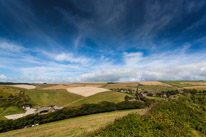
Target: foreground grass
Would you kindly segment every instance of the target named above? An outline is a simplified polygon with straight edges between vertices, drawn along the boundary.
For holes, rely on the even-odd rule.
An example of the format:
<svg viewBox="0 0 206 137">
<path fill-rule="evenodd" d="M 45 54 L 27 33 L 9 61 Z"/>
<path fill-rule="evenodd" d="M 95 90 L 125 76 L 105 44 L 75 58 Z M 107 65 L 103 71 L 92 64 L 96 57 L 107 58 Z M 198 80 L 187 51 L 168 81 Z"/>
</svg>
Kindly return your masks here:
<svg viewBox="0 0 206 137">
<path fill-rule="evenodd" d="M 4 116 L 15 114 L 23 113 L 26 112 L 22 109 L 17 107 L 6 107 L 8 108 L 1 107 L 0 110 L 0 120 L 5 120 L 6 118 Z"/>
<path fill-rule="evenodd" d="M 137 113 L 141 115 L 145 114 L 147 111 L 147 109 L 134 109 L 136 110 L 131 110 L 119 111 L 111 112 L 96 114 L 85 116 L 60 121 L 41 125 L 34 127 L 23 129 L 16 130 L 0 134 L 0 137 L 14 137 L 12 136 L 19 137 L 50 137 L 54 137 L 77 136 L 81 136 L 85 133 L 93 131 L 105 126 L 111 123 L 116 119 L 118 119 L 131 113 Z"/>
<path fill-rule="evenodd" d="M 69 103 L 73 102 L 81 98 L 83 98 L 82 96 L 67 92 L 68 91 L 62 90 L 26 90 L 25 94 L 29 96 L 31 98 L 32 102 L 38 106 L 48 106 L 53 105 L 62 106 Z"/>
<path fill-rule="evenodd" d="M 123 101 L 124 101 L 124 97 L 128 94 L 111 91 L 108 91 L 106 92 L 99 93 L 85 98 L 83 98 L 77 101 L 67 105 L 68 106 L 78 106 L 83 104 L 98 103 L 104 101 L 112 102 L 117 103 Z"/>
<path fill-rule="evenodd" d="M 147 115 L 140 116 L 136 114 L 131 114 L 121 119 L 117 120 L 112 124 L 100 130 L 98 130 L 92 134 L 88 135 L 90 137 L 118 137 L 122 136 L 127 137 L 187 137 L 205 137 L 206 133 L 206 98 L 203 94 L 201 95 L 193 95 L 187 94 L 186 96 L 180 95 L 175 96 L 168 101 L 163 101 L 155 106 Z"/>
</svg>

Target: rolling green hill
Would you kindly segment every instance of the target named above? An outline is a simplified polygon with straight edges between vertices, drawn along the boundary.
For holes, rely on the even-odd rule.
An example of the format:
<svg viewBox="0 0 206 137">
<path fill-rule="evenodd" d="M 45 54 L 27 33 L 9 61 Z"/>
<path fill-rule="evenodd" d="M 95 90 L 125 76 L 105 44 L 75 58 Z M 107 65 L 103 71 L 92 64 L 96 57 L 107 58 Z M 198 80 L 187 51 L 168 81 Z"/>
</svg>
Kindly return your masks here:
<svg viewBox="0 0 206 137">
<path fill-rule="evenodd" d="M 116 92 L 110 91 L 106 91 L 108 92 L 104 92 L 100 93 L 87 97 L 81 99 L 69 104 L 66 105 L 69 106 L 76 106 L 84 104 L 97 103 L 104 101 L 112 102 L 117 103 L 123 101 L 124 101 L 125 94 L 126 96 L 127 94 Z"/>
<path fill-rule="evenodd" d="M 0 89 L 0 96 L 7 97 L 10 95 L 14 95 L 20 92 L 20 89 L 12 87 L 6 86 L 2 86 L 1 84 Z"/>
<path fill-rule="evenodd" d="M 33 103 L 37 105 L 38 106 L 48 106 L 53 105 L 62 106 L 69 103 L 73 102 L 79 99 L 84 98 L 82 96 L 70 93 L 64 90 L 26 90 L 25 94 L 29 96 Z"/>
</svg>

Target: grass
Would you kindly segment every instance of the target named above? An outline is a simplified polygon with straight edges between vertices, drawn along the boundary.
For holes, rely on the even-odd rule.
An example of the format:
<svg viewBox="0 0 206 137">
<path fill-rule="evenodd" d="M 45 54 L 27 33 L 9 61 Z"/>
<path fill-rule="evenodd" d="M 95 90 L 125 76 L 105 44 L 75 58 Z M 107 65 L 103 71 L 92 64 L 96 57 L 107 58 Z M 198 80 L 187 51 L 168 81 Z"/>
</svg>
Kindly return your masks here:
<svg viewBox="0 0 206 137">
<path fill-rule="evenodd" d="M 83 98 L 76 102 L 74 102 L 68 105 L 75 106 L 76 106 L 88 103 L 98 103 L 102 101 L 107 101 L 116 103 L 119 102 L 124 101 L 124 96 L 125 98 L 126 94 L 112 91 L 109 91 L 100 93 L 84 98 Z"/>
<path fill-rule="evenodd" d="M 195 89 L 200 91 L 201 90 L 206 90 L 206 86 L 193 86 L 189 87 L 183 87 L 186 89 Z"/>
<path fill-rule="evenodd" d="M 164 99 L 163 97 L 155 97 L 145 96 L 149 99 L 154 99 L 156 101 L 160 101 Z"/>
<path fill-rule="evenodd" d="M 191 86 L 195 86 L 195 83 L 205 83 L 205 81 L 160 81 L 162 82 L 170 85 L 176 87 L 181 88 Z M 190 83 L 192 84 L 189 84 Z M 198 84 L 197 85 L 198 87 Z"/>
<path fill-rule="evenodd" d="M 8 97 L 8 96 L 12 94 L 13 95 L 14 95 L 20 92 L 20 89 L 6 86 L 0 86 L 0 96 Z"/>
<path fill-rule="evenodd" d="M 163 86 L 139 86 L 138 89 L 141 89 L 143 91 L 148 91 L 150 93 L 154 93 L 152 94 L 156 93 L 160 93 L 162 91 L 175 90 L 178 88 L 174 87 L 170 86 L 172 87 L 167 86 L 169 87 Z"/>
<path fill-rule="evenodd" d="M 34 127 L 23 129 L 16 130 L 0 134 L 0 137 L 14 137 L 12 136 L 19 137 L 63 137 L 68 136 L 72 137 L 81 136 L 85 133 L 93 131 L 105 126 L 111 123 L 116 119 L 118 119 L 131 113 L 145 114 L 147 111 L 147 109 L 138 109 L 140 110 L 134 109 L 136 110 L 131 110 L 119 111 L 96 114 L 85 116 L 69 119 L 50 123 L 41 125 Z"/>
<path fill-rule="evenodd" d="M 36 84 L 33 86 L 36 86 L 36 89 L 41 89 L 53 86 L 58 85 L 56 84 Z"/>
<path fill-rule="evenodd" d="M 26 90 L 25 94 L 29 96 L 31 98 L 32 102 L 36 104 L 36 106 L 48 106 L 53 105 L 62 106 L 69 103 L 73 102 L 79 99 L 84 98 L 82 96 L 70 93 L 64 90 Z"/>
<path fill-rule="evenodd" d="M 17 107 L 11 107 L 5 108 L 1 107 L 0 110 L 0 120 L 5 120 L 6 118 L 4 116 L 15 114 L 23 113 L 26 112 L 22 109 Z"/>
<path fill-rule="evenodd" d="M 129 115 L 121 119 L 116 121 L 112 124 L 100 130 L 98 130 L 92 134 L 88 135 L 88 137 L 118 137 L 122 136 L 127 137 L 166 137 L 173 137 L 200 136 L 205 137 L 206 125 L 206 110 L 205 112 L 206 99 L 204 96 L 196 94 L 197 95 L 189 95 L 189 94 L 185 96 L 179 95 L 167 101 L 163 101 L 155 106 L 147 115 L 141 116 L 134 114 Z"/>
<path fill-rule="evenodd" d="M 119 88 L 132 89 L 136 90 L 138 85 L 138 82 L 117 82 L 119 83 L 110 84 L 106 84 L 103 86 L 102 87 L 102 88 L 111 89 Z"/>
</svg>

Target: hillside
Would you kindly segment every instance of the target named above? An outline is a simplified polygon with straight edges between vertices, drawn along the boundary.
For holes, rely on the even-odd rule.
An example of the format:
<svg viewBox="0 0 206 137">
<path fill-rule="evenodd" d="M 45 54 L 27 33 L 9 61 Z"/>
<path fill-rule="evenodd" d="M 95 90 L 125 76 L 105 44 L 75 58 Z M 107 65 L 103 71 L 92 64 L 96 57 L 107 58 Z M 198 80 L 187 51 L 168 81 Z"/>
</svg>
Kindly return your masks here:
<svg viewBox="0 0 206 137">
<path fill-rule="evenodd" d="M 147 110 L 148 109 L 143 109 L 139 110 L 137 109 L 135 110 L 128 110 L 111 112 L 96 114 L 85 116 L 69 119 L 50 123 L 41 125 L 34 127 L 23 129 L 16 130 L 4 133 L 0 133 L 0 137 L 9 137 L 13 136 L 18 137 L 40 137 L 44 136 L 49 137 L 62 137 L 69 136 L 74 137 L 79 136 L 87 132 L 93 131 L 100 128 L 105 126 L 114 121 L 115 119 L 120 118 L 129 114 L 129 113 L 133 113 L 144 114 Z"/>
<path fill-rule="evenodd" d="M 123 119 L 117 120 L 112 124 L 100 130 L 95 133 L 87 136 L 103 137 L 107 136 L 111 137 L 124 136 L 130 137 L 137 136 L 151 136 L 149 137 L 158 136 L 166 137 L 177 136 L 206 136 L 206 99 L 205 95 L 191 95 L 183 96 L 181 95 L 169 100 L 170 101 L 164 101 L 160 103 L 150 112 L 146 115 L 140 116 L 136 114 L 132 114 L 125 117 Z"/>
<path fill-rule="evenodd" d="M 104 101 L 112 102 L 117 103 L 125 100 L 124 99 L 124 98 L 126 94 L 117 92 L 109 91 L 100 93 L 87 97 L 81 99 L 67 105 L 68 107 L 68 105 L 72 106 L 76 106 L 84 104 L 97 103 Z"/>
<path fill-rule="evenodd" d="M 33 103 L 37 105 L 38 106 L 48 106 L 53 105 L 62 106 L 66 104 L 70 103 L 79 99 L 83 98 L 82 96 L 70 93 L 64 90 L 26 90 L 25 94 L 29 96 Z"/>
</svg>

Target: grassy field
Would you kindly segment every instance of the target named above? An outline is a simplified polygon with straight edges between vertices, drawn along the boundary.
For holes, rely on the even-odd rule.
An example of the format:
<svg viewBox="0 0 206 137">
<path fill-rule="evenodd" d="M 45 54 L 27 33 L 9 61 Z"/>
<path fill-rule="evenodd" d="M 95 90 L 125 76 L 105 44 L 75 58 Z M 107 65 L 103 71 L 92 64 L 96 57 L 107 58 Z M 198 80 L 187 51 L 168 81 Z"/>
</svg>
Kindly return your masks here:
<svg viewBox="0 0 206 137">
<path fill-rule="evenodd" d="M 110 84 L 106 84 L 101 87 L 103 88 L 110 89 L 119 88 L 132 89 L 136 90 L 138 85 L 138 82 L 117 82 L 119 83 Z"/>
<path fill-rule="evenodd" d="M 82 96 L 70 93 L 64 90 L 26 90 L 25 94 L 29 96 L 31 98 L 32 102 L 33 102 L 38 106 L 48 106 L 53 105 L 62 106 L 69 103 L 73 102 L 79 99 L 84 98 Z"/>
<path fill-rule="evenodd" d="M 35 87 L 36 85 L 36 89 L 41 89 L 53 86 L 58 85 L 56 84 L 34 84 Z"/>
<path fill-rule="evenodd" d="M 109 91 L 100 93 L 87 97 L 86 97 L 69 104 L 66 105 L 69 106 L 76 106 L 88 103 L 98 103 L 102 101 L 107 101 L 116 103 L 119 102 L 124 101 L 124 96 L 125 98 L 126 94 L 117 92 Z"/>
<path fill-rule="evenodd" d="M 91 115 L 74 118 L 60 121 L 41 125 L 34 127 L 23 129 L 16 130 L 0 134 L 0 137 L 48 137 L 60 137 L 71 136 L 69 137 L 83 136 L 82 134 L 87 133 L 85 132 L 90 132 L 105 126 L 111 123 L 116 119 L 120 118 L 129 114 L 129 113 L 133 113 L 144 114 L 147 112 L 147 109 L 140 109 L 138 110 L 132 110 L 118 111 Z"/>
<path fill-rule="evenodd" d="M 4 86 L 0 86 L 0 96 L 8 97 L 8 96 L 12 94 L 13 95 L 14 95 L 20 92 L 20 89 L 13 87 Z"/>
<path fill-rule="evenodd" d="M 190 87 L 183 87 L 186 89 L 195 89 L 200 91 L 201 90 L 206 90 L 206 86 L 194 86 Z"/>
<path fill-rule="evenodd" d="M 153 97 L 147 96 L 148 99 L 154 99 L 156 101 L 160 101 L 164 99 L 163 97 Z"/>
<path fill-rule="evenodd" d="M 138 90 L 139 89 L 140 90 L 141 88 L 141 91 L 148 91 L 150 93 L 154 93 L 152 94 L 157 93 L 158 93 L 162 91 L 175 90 L 178 88 L 171 86 L 170 87 L 168 86 L 169 87 L 165 86 L 139 86 Z"/>
<path fill-rule="evenodd" d="M 196 86 L 205 85 L 206 83 L 206 81 L 160 81 L 162 82 L 170 85 L 176 87 L 180 88 L 192 86 Z"/>
<path fill-rule="evenodd" d="M 23 113 L 26 112 L 22 109 L 17 107 L 11 107 L 5 108 L 1 107 L 0 110 L 0 120 L 5 120 L 6 118 L 4 116 L 15 114 Z"/>
</svg>

